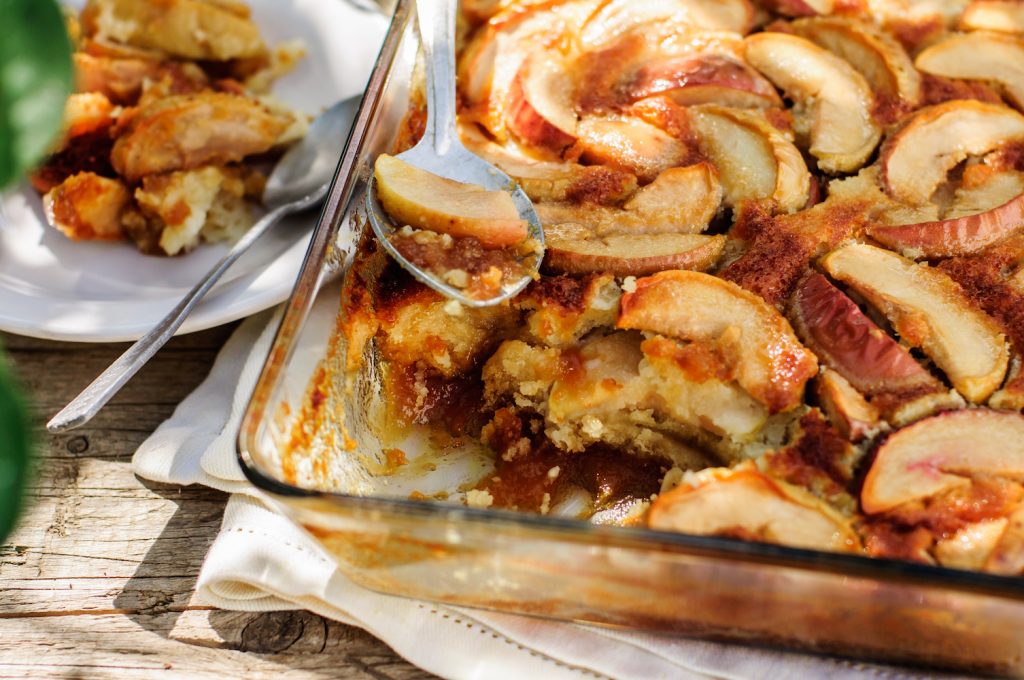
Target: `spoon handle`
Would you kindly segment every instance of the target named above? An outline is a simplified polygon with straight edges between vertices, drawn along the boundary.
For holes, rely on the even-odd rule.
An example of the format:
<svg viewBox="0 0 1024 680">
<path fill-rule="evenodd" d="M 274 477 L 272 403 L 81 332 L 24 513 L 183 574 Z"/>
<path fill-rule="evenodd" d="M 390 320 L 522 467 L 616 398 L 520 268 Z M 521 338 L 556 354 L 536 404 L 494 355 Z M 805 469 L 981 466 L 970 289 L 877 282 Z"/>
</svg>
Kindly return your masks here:
<svg viewBox="0 0 1024 680">
<path fill-rule="evenodd" d="M 307 206 L 303 201 L 283 205 L 269 212 L 257 222 L 178 304 L 170 313 L 148 333 L 130 347 L 73 400 L 47 423 L 47 430 L 52 433 L 59 433 L 81 426 L 93 418 L 101 409 L 174 334 L 198 303 L 236 260 L 272 226 L 284 216 Z"/>
<path fill-rule="evenodd" d="M 455 24 L 458 0 L 417 0 L 416 5 L 418 24 L 425 63 L 427 118 L 424 135 L 425 140 L 429 140 L 438 156 L 446 155 L 456 137 Z"/>
</svg>

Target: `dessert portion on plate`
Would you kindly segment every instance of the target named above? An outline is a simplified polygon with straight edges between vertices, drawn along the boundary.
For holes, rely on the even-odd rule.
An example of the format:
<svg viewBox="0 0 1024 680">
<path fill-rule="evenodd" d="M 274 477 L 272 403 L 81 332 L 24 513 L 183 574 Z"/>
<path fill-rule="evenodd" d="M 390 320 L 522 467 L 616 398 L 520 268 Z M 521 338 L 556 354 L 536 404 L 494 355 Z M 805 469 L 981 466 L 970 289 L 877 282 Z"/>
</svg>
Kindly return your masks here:
<svg viewBox="0 0 1024 680">
<path fill-rule="evenodd" d="M 75 47 L 76 92 L 67 101 L 63 134 L 50 156 L 30 179 L 42 196 L 48 223 L 73 240 L 131 240 L 144 254 L 175 255 L 189 251 L 200 243 L 238 239 L 255 221 L 253 213 L 261 195 L 268 161 L 304 134 L 309 121 L 268 94 L 273 81 L 293 68 L 305 51 L 298 42 L 267 47 L 244 2 L 233 0 L 89 0 L 79 16 L 68 16 Z"/>
<path fill-rule="evenodd" d="M 476 477 L 427 496 L 489 507 L 1019 575 L 1024 573 L 1024 123 L 1019 51 L 1024 49 L 1024 27 L 1016 2 L 905 3 L 894 0 L 522 0 L 466 0 L 459 63 L 460 133 L 467 147 L 509 173 L 533 199 L 549 240 L 543 276 L 506 306 L 464 310 L 412 280 L 369 241 L 347 282 L 340 325 L 345 352 L 317 380 L 289 456 L 294 477 L 324 464 L 306 445 L 317 431 L 337 432 L 332 407 L 367 355 L 378 359 L 384 386 L 381 437 L 390 461 L 406 461 L 402 439 L 418 431 L 440 459 L 471 441 L 485 445 L 488 465 Z M 414 102 L 395 149 L 408 148 L 422 129 L 423 111 Z"/>
</svg>

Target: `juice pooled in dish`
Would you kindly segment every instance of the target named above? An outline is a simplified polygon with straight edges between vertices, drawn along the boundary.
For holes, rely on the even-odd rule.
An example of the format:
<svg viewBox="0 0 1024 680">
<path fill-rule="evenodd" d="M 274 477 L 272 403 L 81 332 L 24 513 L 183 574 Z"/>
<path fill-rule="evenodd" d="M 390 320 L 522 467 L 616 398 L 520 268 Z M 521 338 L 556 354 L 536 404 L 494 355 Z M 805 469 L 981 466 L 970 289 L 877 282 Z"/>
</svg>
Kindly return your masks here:
<svg viewBox="0 0 1024 680">
<path fill-rule="evenodd" d="M 540 244 L 528 236 L 528 223 L 520 217 L 510 193 L 447 179 L 412 165 L 396 157 L 384 154 L 376 159 L 375 170 L 379 198 L 384 209 L 400 228 L 390 239 L 397 250 L 413 264 L 436 275 L 451 286 L 463 290 L 467 296 L 476 299 L 486 299 L 499 294 L 504 283 L 521 279 L 526 270 L 520 260 L 536 251 Z"/>
</svg>

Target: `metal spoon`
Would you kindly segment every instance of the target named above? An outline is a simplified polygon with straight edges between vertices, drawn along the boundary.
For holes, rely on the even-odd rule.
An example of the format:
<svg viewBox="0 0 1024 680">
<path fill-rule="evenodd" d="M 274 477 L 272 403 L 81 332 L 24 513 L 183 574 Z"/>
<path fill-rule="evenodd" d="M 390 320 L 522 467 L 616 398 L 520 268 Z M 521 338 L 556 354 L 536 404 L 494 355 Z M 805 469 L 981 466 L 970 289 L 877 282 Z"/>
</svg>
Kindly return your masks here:
<svg viewBox="0 0 1024 680">
<path fill-rule="evenodd" d="M 337 103 L 318 117 L 312 124 L 305 138 L 287 152 L 277 163 L 267 182 L 263 196 L 264 204 L 270 209 L 195 286 L 163 320 L 134 344 L 91 383 L 88 387 L 47 423 L 47 430 L 52 433 L 59 433 L 81 426 L 93 418 L 101 409 L 173 335 L 193 309 L 235 261 L 248 250 L 261 236 L 286 215 L 312 207 L 324 198 L 358 109 L 361 95 Z"/>
<path fill-rule="evenodd" d="M 470 298 L 460 289 L 450 285 L 436 275 L 417 266 L 404 257 L 391 242 L 389 236 L 395 232 L 396 226 L 384 211 L 377 197 L 375 180 L 371 172 L 366 195 L 366 205 L 369 221 L 379 241 L 393 258 L 420 281 L 446 296 L 468 306 L 479 307 L 497 304 L 517 294 L 531 281 L 543 258 L 544 235 L 540 221 L 530 199 L 508 175 L 464 148 L 459 140 L 456 127 L 455 38 L 455 20 L 458 0 L 419 0 L 415 3 L 425 65 L 427 116 L 424 135 L 414 147 L 398 155 L 404 161 L 440 176 L 464 183 L 478 185 L 490 190 L 509 191 L 520 217 L 527 222 L 529 236 L 539 242 L 539 248 L 524 261 L 528 271 L 518 279 L 506 282 L 497 296 L 485 299 Z"/>
</svg>

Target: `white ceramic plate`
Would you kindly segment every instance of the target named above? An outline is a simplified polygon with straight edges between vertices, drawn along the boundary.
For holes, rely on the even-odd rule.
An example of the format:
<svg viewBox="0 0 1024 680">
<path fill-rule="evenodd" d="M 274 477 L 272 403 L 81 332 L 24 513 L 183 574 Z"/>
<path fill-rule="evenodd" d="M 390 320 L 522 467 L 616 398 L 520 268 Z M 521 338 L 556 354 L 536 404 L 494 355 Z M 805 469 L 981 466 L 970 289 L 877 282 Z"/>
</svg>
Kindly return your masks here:
<svg viewBox="0 0 1024 680">
<path fill-rule="evenodd" d="M 155 325 L 226 251 L 226 245 L 204 245 L 184 256 L 165 258 L 142 255 L 130 243 L 72 242 L 45 223 L 39 196 L 26 183 L 0 197 L 0 330 L 36 337 L 76 341 L 134 341 Z M 247 0 L 268 44 L 301 37 L 309 53 L 296 70 L 276 83 L 275 94 L 295 108 L 313 115 L 339 99 L 362 92 L 386 29 L 385 17 L 342 0 Z M 283 301 L 290 292 L 300 267 L 317 213 L 309 212 L 277 226 L 237 262 L 184 323 L 179 333 L 198 331 L 244 317 Z"/>
</svg>

